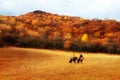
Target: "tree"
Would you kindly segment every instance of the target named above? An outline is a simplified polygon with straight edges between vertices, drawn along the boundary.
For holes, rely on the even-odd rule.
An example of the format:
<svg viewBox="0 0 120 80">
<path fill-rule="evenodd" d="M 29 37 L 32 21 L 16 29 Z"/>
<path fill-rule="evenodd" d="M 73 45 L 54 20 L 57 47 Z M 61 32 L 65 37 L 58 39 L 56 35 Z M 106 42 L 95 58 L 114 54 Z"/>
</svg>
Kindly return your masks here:
<svg viewBox="0 0 120 80">
<path fill-rule="evenodd" d="M 88 40 L 88 34 L 84 34 L 81 39 L 82 42 L 87 42 Z"/>
</svg>

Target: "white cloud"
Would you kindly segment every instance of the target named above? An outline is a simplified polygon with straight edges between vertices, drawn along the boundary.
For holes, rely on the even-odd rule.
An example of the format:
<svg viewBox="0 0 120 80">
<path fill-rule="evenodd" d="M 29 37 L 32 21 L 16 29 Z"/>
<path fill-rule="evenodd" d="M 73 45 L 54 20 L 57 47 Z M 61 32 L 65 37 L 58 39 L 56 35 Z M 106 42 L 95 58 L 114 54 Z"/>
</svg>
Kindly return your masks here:
<svg viewBox="0 0 120 80">
<path fill-rule="evenodd" d="M 57 13 L 59 14 L 70 15 L 79 16 L 87 18 L 96 18 L 94 17 L 101 18 L 114 18 L 120 20 L 119 16 L 120 12 L 120 8 L 119 10 L 120 4 L 119 6 L 120 1 L 118 0 L 0 0 L 1 5 L 0 6 L 0 14 L 5 14 L 5 12 L 7 12 L 13 15 L 18 15 L 26 13 L 32 11 L 37 10 L 41 10 L 49 12 Z"/>
</svg>

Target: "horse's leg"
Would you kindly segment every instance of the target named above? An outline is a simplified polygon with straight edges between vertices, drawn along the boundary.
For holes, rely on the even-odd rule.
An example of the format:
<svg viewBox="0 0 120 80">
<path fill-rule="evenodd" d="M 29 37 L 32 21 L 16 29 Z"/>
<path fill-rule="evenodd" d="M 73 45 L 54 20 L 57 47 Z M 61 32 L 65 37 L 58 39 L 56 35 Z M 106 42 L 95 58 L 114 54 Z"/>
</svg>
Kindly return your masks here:
<svg viewBox="0 0 120 80">
<path fill-rule="evenodd" d="M 81 63 L 83 63 L 83 60 L 81 60 Z"/>
<path fill-rule="evenodd" d="M 71 60 L 70 58 L 69 63 L 72 63 L 72 59 Z"/>
<path fill-rule="evenodd" d="M 78 64 L 80 60 L 78 58 L 77 62 Z"/>
<path fill-rule="evenodd" d="M 73 58 L 74 64 L 75 62 L 75 58 Z"/>
<path fill-rule="evenodd" d="M 75 64 L 76 62 L 76 58 L 74 56 L 73 60 Z"/>
<path fill-rule="evenodd" d="M 76 56 L 75 61 L 76 63 L 78 60 Z"/>
</svg>

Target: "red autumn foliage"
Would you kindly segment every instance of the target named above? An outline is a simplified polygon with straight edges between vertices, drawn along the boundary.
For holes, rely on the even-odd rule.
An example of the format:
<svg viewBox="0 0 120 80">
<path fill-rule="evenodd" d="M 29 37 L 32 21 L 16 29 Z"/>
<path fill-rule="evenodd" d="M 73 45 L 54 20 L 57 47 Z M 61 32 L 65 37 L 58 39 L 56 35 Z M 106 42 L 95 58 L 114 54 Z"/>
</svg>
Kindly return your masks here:
<svg viewBox="0 0 120 80">
<path fill-rule="evenodd" d="M 108 20 L 103 20 L 95 19 L 91 20 L 78 17 L 70 16 L 61 15 L 53 14 L 41 11 L 33 11 L 35 12 L 31 12 L 24 15 L 16 16 L 0 16 L 0 36 L 4 36 L 3 33 L 8 32 L 16 34 L 19 37 L 27 36 L 40 38 L 44 38 L 51 39 L 49 40 L 55 39 L 58 37 L 62 38 L 65 40 L 73 41 L 77 40 L 81 40 L 81 38 L 83 34 L 87 34 L 89 37 L 89 42 L 92 42 L 101 44 L 105 44 L 109 42 L 109 38 L 110 39 L 119 46 L 120 46 L 120 22 L 119 22 L 115 20 L 111 20 L 107 19 Z"/>
</svg>

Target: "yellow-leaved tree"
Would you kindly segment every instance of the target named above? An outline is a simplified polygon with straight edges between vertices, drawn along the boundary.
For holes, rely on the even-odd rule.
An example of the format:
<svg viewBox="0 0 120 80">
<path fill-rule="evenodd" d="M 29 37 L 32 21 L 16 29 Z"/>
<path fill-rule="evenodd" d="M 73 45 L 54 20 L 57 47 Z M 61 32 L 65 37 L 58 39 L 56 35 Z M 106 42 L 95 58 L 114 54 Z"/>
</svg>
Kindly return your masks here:
<svg viewBox="0 0 120 80">
<path fill-rule="evenodd" d="M 81 38 L 82 43 L 83 42 L 87 42 L 88 40 L 88 34 L 84 34 Z"/>
</svg>

